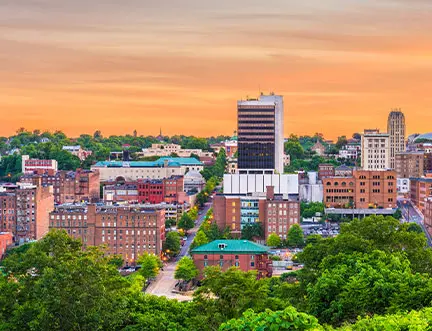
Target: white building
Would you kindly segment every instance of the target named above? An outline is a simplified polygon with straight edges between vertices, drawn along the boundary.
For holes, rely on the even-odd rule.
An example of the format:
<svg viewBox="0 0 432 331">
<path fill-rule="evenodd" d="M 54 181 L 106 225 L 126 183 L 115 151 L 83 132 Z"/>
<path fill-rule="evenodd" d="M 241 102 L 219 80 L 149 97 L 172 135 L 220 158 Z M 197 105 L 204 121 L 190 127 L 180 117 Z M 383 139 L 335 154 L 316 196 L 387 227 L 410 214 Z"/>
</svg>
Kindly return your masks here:
<svg viewBox="0 0 432 331">
<path fill-rule="evenodd" d="M 318 179 L 318 172 L 308 172 L 307 175 L 308 179 L 308 183 L 303 183 L 299 185 L 299 200 L 309 202 L 322 202 L 324 198 L 323 191 L 323 185 Z"/>
<path fill-rule="evenodd" d="M 180 145 L 176 144 L 152 144 L 151 148 L 146 148 L 142 150 L 142 156 L 144 157 L 161 156 L 159 157 L 165 156 L 169 156 L 174 153 L 181 157 L 188 157 L 192 154 L 198 155 L 200 157 L 213 157 L 213 152 L 204 151 L 201 149 L 182 149 Z"/>
<path fill-rule="evenodd" d="M 22 173 L 26 174 L 27 173 L 37 173 L 48 172 L 53 173 L 57 172 L 58 168 L 58 164 L 56 160 L 50 159 L 46 160 L 36 159 L 30 159 L 29 155 L 22 155 Z"/>
<path fill-rule="evenodd" d="M 205 185 L 205 180 L 203 177 L 200 172 L 192 170 L 194 171 L 192 171 L 187 172 L 184 176 L 184 191 L 187 192 L 195 191 L 197 192 L 201 192 Z"/>
<path fill-rule="evenodd" d="M 383 170 L 390 169 L 390 138 L 389 134 L 385 133 L 379 133 L 378 128 L 373 130 L 366 130 L 362 136 L 361 143 L 361 163 L 363 170 Z"/>
<path fill-rule="evenodd" d="M 267 193 L 267 186 L 274 186 L 274 194 L 282 194 L 299 195 L 299 182 L 297 174 L 225 174 L 223 182 L 223 194 L 242 194 Z"/>
<path fill-rule="evenodd" d="M 406 194 L 410 192 L 410 182 L 409 178 L 397 178 L 397 190 L 398 194 Z"/>
</svg>

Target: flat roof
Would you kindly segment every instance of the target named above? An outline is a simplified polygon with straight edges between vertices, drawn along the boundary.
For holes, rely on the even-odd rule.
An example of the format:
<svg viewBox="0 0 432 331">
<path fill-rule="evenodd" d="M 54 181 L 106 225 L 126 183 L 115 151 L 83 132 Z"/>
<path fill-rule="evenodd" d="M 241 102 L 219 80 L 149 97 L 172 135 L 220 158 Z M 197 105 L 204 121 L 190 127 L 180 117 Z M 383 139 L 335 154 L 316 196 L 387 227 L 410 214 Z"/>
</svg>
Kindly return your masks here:
<svg viewBox="0 0 432 331">
<path fill-rule="evenodd" d="M 203 165 L 203 163 L 194 158 L 188 157 L 162 157 L 155 161 L 100 161 L 95 164 L 94 167 L 132 167 L 130 168 L 137 167 L 163 167 L 165 162 L 168 161 L 168 166 L 186 166 L 191 165 L 199 166 Z"/>
<path fill-rule="evenodd" d="M 375 214 L 382 215 L 392 215 L 395 213 L 396 209 L 371 209 L 367 208 L 359 209 L 347 209 L 337 208 L 339 209 L 333 208 L 326 208 L 325 210 L 325 214 L 329 214 L 348 215 L 371 215 Z"/>
<path fill-rule="evenodd" d="M 226 253 L 241 254 L 247 254 L 254 253 L 252 254 L 268 253 L 269 247 L 262 245 L 256 243 L 251 241 L 245 240 L 225 240 L 216 240 L 198 247 L 191 251 L 192 254 L 210 254 L 217 253 L 222 254 Z"/>
</svg>

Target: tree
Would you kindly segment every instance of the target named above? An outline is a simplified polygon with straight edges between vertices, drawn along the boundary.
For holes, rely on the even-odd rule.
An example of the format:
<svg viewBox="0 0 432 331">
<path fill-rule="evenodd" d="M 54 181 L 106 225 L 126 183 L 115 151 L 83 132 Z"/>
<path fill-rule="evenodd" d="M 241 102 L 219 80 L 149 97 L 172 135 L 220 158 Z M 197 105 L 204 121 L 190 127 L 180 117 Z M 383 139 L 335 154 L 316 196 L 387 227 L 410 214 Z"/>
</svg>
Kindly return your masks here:
<svg viewBox="0 0 432 331">
<path fill-rule="evenodd" d="M 203 230 L 199 230 L 196 235 L 191 245 L 191 249 L 201 246 L 208 243 L 209 241 L 204 231 Z"/>
<path fill-rule="evenodd" d="M 139 273 L 147 280 L 153 278 L 154 278 L 159 274 L 159 270 L 163 267 L 163 264 L 159 256 L 154 255 L 154 254 L 145 253 L 137 259 L 137 263 L 142 266 L 139 270 Z"/>
<path fill-rule="evenodd" d="M 267 241 L 267 245 L 271 247 L 277 247 L 281 245 L 281 239 L 277 234 L 273 233 L 271 233 L 268 237 Z"/>
<path fill-rule="evenodd" d="M 165 241 L 163 246 L 163 250 L 168 253 L 168 255 L 172 256 L 177 255 L 180 251 L 180 236 L 177 232 L 173 231 L 171 231 L 167 233 Z"/>
<path fill-rule="evenodd" d="M 175 271 L 174 278 L 188 282 L 198 276 L 198 270 L 195 265 L 193 260 L 190 257 L 184 256 L 178 263 Z"/>
<path fill-rule="evenodd" d="M 302 247 L 304 244 L 304 237 L 303 232 L 299 224 L 293 224 L 290 228 L 287 235 L 287 240 L 288 246 L 295 247 Z"/>
<path fill-rule="evenodd" d="M 300 143 L 297 141 L 288 140 L 284 145 L 285 153 L 291 156 L 291 161 L 293 161 L 297 159 L 301 159 L 304 158 L 305 151 L 304 150 Z"/>
<path fill-rule="evenodd" d="M 261 238 L 264 236 L 264 232 L 263 227 L 261 222 L 255 222 L 257 223 L 246 224 L 242 229 L 241 234 L 241 238 L 247 240 L 252 240 L 255 238 Z"/>
<path fill-rule="evenodd" d="M 348 141 L 346 137 L 347 136 L 340 136 L 340 138 L 339 136 L 335 145 L 335 148 L 336 146 L 337 150 L 339 150 L 348 143 Z"/>
<path fill-rule="evenodd" d="M 0 277 L 0 328 L 10 330 L 22 330 L 32 328 L 42 330 L 67 330 L 80 329 L 85 330 L 118 329 L 128 314 L 125 310 L 128 282 L 120 276 L 116 268 L 109 264 L 109 259 L 100 248 L 92 247 L 82 251 L 80 241 L 70 238 L 65 231 L 52 231 L 41 240 L 32 244 L 28 249 L 23 252 L 7 257 L 4 261 L 5 272 L 13 274 L 13 277 Z M 5 315 L 4 309 L 9 309 Z"/>
<path fill-rule="evenodd" d="M 267 309 L 263 312 L 259 313 L 255 313 L 252 309 L 248 309 L 241 318 L 229 320 L 228 322 L 222 324 L 219 329 L 220 331 L 249 330 L 253 331 L 268 330 L 291 331 L 296 331 L 309 330 L 313 331 L 324 330 L 324 328 L 320 326 L 316 318 L 307 314 L 299 312 L 293 307 L 288 307 L 280 311 L 274 311 Z"/>
<path fill-rule="evenodd" d="M 184 229 L 186 232 L 194 227 L 194 221 L 188 213 L 183 213 L 180 219 L 177 224 L 178 228 Z"/>
</svg>

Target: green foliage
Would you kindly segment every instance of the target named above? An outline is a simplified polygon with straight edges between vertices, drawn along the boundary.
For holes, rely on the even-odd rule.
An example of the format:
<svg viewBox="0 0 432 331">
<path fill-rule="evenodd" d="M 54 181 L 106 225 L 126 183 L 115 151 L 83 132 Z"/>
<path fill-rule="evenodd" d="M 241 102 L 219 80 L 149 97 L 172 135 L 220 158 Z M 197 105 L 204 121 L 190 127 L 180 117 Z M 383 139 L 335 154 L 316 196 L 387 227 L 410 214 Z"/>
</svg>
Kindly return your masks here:
<svg viewBox="0 0 432 331">
<path fill-rule="evenodd" d="M 121 255 L 117 254 L 113 255 L 111 255 L 108 262 L 111 265 L 116 266 L 114 267 L 119 268 L 123 266 L 124 265 L 124 261 Z"/>
<path fill-rule="evenodd" d="M 180 242 L 180 234 L 174 231 L 171 231 L 166 234 L 166 238 L 164 243 L 163 245 L 163 249 L 166 253 L 168 249 L 169 251 L 168 255 L 172 256 L 176 255 L 181 252 L 180 251 L 181 247 Z"/>
<path fill-rule="evenodd" d="M 315 155 L 314 155 L 309 159 L 296 159 L 291 161 L 290 165 L 285 167 L 284 171 L 288 173 L 292 173 L 296 171 L 302 170 L 307 171 L 318 171 L 318 168 L 319 164 L 325 163 L 329 163 L 338 166 L 342 163 L 337 160 L 330 158 L 325 158 L 321 156 Z"/>
<path fill-rule="evenodd" d="M 21 156 L 17 154 L 12 154 L 14 155 L 6 156 L 2 157 L 0 163 L 0 177 L 2 181 L 17 181 L 21 174 L 22 169 L 22 165 Z"/>
<path fill-rule="evenodd" d="M 153 254 L 145 253 L 137 258 L 137 263 L 142 266 L 139 270 L 139 274 L 141 274 L 144 278 L 148 280 L 149 279 L 154 278 L 158 275 L 160 270 L 163 266 L 163 264 L 159 256 Z"/>
<path fill-rule="evenodd" d="M 274 247 L 278 247 L 280 246 L 282 242 L 280 237 L 276 234 L 274 233 L 272 233 L 268 236 L 267 241 L 267 246 Z"/>
<path fill-rule="evenodd" d="M 205 167 L 203 171 L 202 172 L 203 177 L 207 180 L 208 180 L 213 177 L 220 178 L 222 178 L 225 172 L 226 167 L 227 163 L 227 159 L 225 149 L 222 148 L 217 156 L 216 160 L 214 165 L 209 167 Z"/>
<path fill-rule="evenodd" d="M 193 258 L 187 257 L 189 256 L 184 256 L 179 262 L 177 265 L 174 276 L 176 280 L 177 279 L 183 280 L 188 282 L 197 277 L 198 275 L 198 270 L 195 265 L 192 259 Z"/>
<path fill-rule="evenodd" d="M 252 240 L 255 238 L 262 238 L 264 235 L 264 231 L 263 226 L 261 222 L 255 222 L 257 223 L 246 224 L 242 229 L 241 234 L 241 238 L 244 239 L 248 240 Z"/>
<path fill-rule="evenodd" d="M 398 208 L 394 214 L 393 213 L 392 217 L 398 220 L 402 219 L 402 213 L 400 209 Z"/>
<path fill-rule="evenodd" d="M 324 215 L 324 211 L 325 207 L 324 203 L 318 202 L 311 202 L 309 203 L 305 202 L 301 202 L 300 205 L 300 209 L 301 217 L 306 218 L 310 218 L 314 217 L 317 213 L 321 213 L 321 215 Z"/>
<path fill-rule="evenodd" d="M 303 232 L 299 224 L 293 224 L 289 229 L 287 236 L 287 242 L 288 246 L 293 247 L 300 247 L 304 246 L 304 237 Z"/>
<path fill-rule="evenodd" d="M 186 231 L 187 231 L 193 228 L 194 226 L 194 221 L 188 213 L 183 213 L 182 216 L 178 222 L 177 227 Z"/>
<path fill-rule="evenodd" d="M 302 146 L 299 141 L 294 140 L 290 139 L 284 145 L 285 154 L 290 155 L 291 162 L 295 161 L 293 160 L 303 159 L 305 155 L 305 152 Z"/>
<path fill-rule="evenodd" d="M 204 231 L 203 230 L 199 230 L 194 238 L 194 239 L 191 245 L 191 249 L 201 246 L 208 243 L 209 241 Z"/>
<path fill-rule="evenodd" d="M 283 310 L 274 312 L 268 309 L 263 312 L 257 314 L 252 309 L 248 309 L 241 318 L 231 320 L 226 323 L 223 323 L 219 329 L 221 331 L 247 330 L 256 331 L 270 331 L 274 330 L 283 331 L 294 331 L 309 330 L 313 331 L 324 330 L 323 326 L 320 326 L 317 319 L 312 316 L 299 312 L 293 307 L 288 307 Z"/>
<path fill-rule="evenodd" d="M 80 242 L 69 237 L 65 231 L 53 231 L 40 241 L 32 244 L 30 248 L 21 254 L 13 254 L 4 261 L 5 270 L 14 277 L 0 277 L 0 329 L 9 330 L 25 330 L 29 329 L 42 330 L 71 330 L 75 329 L 88 330 L 113 330 L 119 327 L 127 314 L 125 310 L 128 282 L 121 277 L 115 267 L 109 264 L 109 260 L 101 249 L 93 247 L 82 252 Z"/>
</svg>

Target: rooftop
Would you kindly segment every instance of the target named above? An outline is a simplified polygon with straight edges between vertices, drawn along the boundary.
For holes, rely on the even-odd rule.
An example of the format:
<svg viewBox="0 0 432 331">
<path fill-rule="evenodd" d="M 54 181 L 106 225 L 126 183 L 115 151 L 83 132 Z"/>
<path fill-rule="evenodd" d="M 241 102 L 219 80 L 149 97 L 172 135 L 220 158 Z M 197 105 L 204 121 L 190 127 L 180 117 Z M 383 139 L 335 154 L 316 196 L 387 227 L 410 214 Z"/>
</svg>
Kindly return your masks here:
<svg viewBox="0 0 432 331">
<path fill-rule="evenodd" d="M 432 132 L 427 133 L 423 134 L 422 134 L 418 136 L 414 139 L 414 142 L 417 142 L 423 140 L 431 140 L 432 142 Z"/>
<path fill-rule="evenodd" d="M 216 253 L 220 253 L 247 254 L 251 253 L 256 254 L 268 253 L 269 247 L 262 245 L 256 243 L 251 241 L 245 240 L 216 240 L 206 244 L 198 247 L 192 250 L 191 254 L 197 254 L 210 253 L 208 254 Z"/>
<path fill-rule="evenodd" d="M 194 158 L 188 157 L 162 157 L 155 161 L 99 161 L 93 166 L 98 167 L 163 167 L 166 161 L 168 162 L 168 166 L 182 166 L 203 165 L 201 162 Z"/>
</svg>

